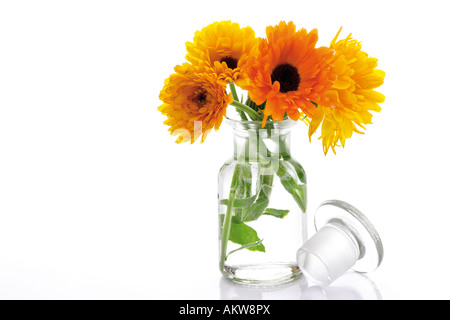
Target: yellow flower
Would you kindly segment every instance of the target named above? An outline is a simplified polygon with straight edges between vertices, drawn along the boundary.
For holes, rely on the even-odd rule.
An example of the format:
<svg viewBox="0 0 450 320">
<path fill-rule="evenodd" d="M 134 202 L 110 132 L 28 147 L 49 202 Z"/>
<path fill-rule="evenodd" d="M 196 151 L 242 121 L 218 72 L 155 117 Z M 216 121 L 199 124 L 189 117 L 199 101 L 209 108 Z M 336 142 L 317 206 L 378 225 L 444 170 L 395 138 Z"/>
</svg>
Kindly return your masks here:
<svg viewBox="0 0 450 320">
<path fill-rule="evenodd" d="M 170 126 L 169 130 L 173 136 L 178 136 L 175 142 L 180 143 L 189 141 L 193 144 L 201 134 L 201 142 L 203 142 L 208 134 L 213 128 L 218 130 L 226 113 L 226 109 L 229 103 L 233 101 L 231 94 L 227 95 L 226 90 L 226 82 L 218 79 L 218 75 L 210 68 L 204 67 L 195 67 L 187 63 L 180 66 L 175 67 L 175 73 L 166 79 L 164 87 L 160 94 L 160 98 L 164 103 L 157 109 L 169 118 L 163 123 Z"/>
<path fill-rule="evenodd" d="M 367 53 L 361 51 L 361 43 L 351 38 L 351 34 L 345 39 L 337 41 L 341 28 L 331 43 L 330 47 L 335 53 L 331 61 L 334 66 L 334 70 L 337 74 L 337 78 L 333 83 L 332 88 L 328 90 L 326 94 L 330 104 L 329 106 L 319 105 L 311 121 L 309 129 L 309 139 L 322 124 L 321 136 L 318 139 L 322 139 L 323 149 L 326 156 L 330 146 L 335 154 L 336 152 L 335 147 L 340 143 L 344 148 L 346 139 L 350 138 L 354 132 L 363 134 L 358 128 L 365 129 L 364 125 L 372 123 L 372 115 L 370 111 L 378 112 L 382 110 L 378 103 L 383 103 L 385 99 L 382 94 L 373 90 L 383 84 L 385 75 L 384 71 L 375 69 L 378 63 L 377 59 L 369 57 Z"/>
<path fill-rule="evenodd" d="M 249 27 L 241 28 L 239 24 L 228 21 L 224 21 L 211 24 L 196 32 L 193 42 L 186 42 L 187 53 L 186 59 L 194 65 L 204 66 L 205 65 L 214 68 L 215 72 L 223 79 L 229 82 L 233 82 L 239 78 L 241 72 L 240 69 L 243 64 L 256 43 L 255 34 L 253 30 Z"/>
</svg>

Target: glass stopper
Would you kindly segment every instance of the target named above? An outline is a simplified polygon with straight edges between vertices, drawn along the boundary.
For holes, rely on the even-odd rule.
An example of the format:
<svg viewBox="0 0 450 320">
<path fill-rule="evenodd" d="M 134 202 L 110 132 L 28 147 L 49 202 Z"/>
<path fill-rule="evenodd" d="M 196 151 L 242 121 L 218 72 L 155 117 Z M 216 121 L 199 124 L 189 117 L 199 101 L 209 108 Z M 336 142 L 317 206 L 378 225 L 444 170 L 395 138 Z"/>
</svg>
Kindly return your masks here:
<svg viewBox="0 0 450 320">
<path fill-rule="evenodd" d="M 337 200 L 330 200 L 321 204 L 315 213 L 315 226 L 317 233 L 306 242 L 297 252 L 298 265 L 305 276 L 314 284 L 325 286 L 330 284 L 350 269 L 363 273 L 374 271 L 382 263 L 384 252 L 382 242 L 372 223 L 356 208 L 345 202 Z"/>
</svg>

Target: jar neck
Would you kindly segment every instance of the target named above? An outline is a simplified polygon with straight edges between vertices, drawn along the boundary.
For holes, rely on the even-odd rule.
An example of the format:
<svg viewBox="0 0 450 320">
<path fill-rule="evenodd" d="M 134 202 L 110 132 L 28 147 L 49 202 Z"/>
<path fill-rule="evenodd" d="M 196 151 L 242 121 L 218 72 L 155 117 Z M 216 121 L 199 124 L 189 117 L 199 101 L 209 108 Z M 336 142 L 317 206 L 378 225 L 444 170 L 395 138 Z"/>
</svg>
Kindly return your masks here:
<svg viewBox="0 0 450 320">
<path fill-rule="evenodd" d="M 290 129 L 284 129 L 274 128 L 270 129 L 256 128 L 247 129 L 241 128 L 233 128 L 234 144 L 234 156 L 235 160 L 247 162 L 259 162 L 270 159 L 286 159 L 290 158 Z"/>
</svg>

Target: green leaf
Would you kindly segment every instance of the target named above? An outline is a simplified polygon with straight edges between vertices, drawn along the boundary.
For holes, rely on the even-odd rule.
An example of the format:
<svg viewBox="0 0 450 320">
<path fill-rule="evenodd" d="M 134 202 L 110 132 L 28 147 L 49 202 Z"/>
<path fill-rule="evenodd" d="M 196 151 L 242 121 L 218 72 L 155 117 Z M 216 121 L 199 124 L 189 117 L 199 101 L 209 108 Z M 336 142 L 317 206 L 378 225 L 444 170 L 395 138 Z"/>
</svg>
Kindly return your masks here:
<svg viewBox="0 0 450 320">
<path fill-rule="evenodd" d="M 269 204 L 271 192 L 272 192 L 273 179 L 274 179 L 273 175 L 260 175 L 260 186 L 258 195 L 254 203 L 248 209 L 248 211 L 244 219 L 247 222 L 256 220 L 262 215 Z"/>
<path fill-rule="evenodd" d="M 294 168 L 297 175 L 297 176 L 302 183 L 306 184 L 306 174 L 304 168 L 297 162 L 291 159 L 289 162 Z"/>
<path fill-rule="evenodd" d="M 233 250 L 228 253 L 227 257 L 227 259 L 230 254 L 231 256 L 231 254 L 244 249 L 248 249 L 250 250 L 249 248 L 257 246 L 261 244 L 262 242 L 262 240 L 260 240 L 256 242 L 251 244 L 241 246 L 240 248 Z"/>
<path fill-rule="evenodd" d="M 256 231 L 254 229 L 243 223 L 238 223 L 232 222 L 229 240 L 237 244 L 245 246 L 256 243 L 262 241 L 258 236 Z M 261 243 L 257 245 L 246 248 L 251 251 L 258 251 L 265 252 L 265 246 Z"/>
<path fill-rule="evenodd" d="M 229 241 L 241 245 L 242 247 L 236 250 L 230 252 L 227 256 L 233 252 L 238 251 L 242 249 L 247 249 L 251 251 L 256 251 L 265 252 L 265 246 L 261 243 L 262 241 L 258 236 L 256 231 L 248 225 L 239 222 L 233 219 L 231 223 L 230 233 L 229 237 Z M 221 227 L 224 221 L 225 215 L 219 215 L 220 222 Z"/>
<path fill-rule="evenodd" d="M 277 174 L 280 178 L 280 180 L 285 189 L 291 194 L 298 205 L 302 211 L 302 212 L 306 212 L 306 185 L 297 183 L 296 178 L 297 176 L 300 180 L 305 179 L 304 174 L 304 170 L 302 178 L 298 177 L 296 169 L 288 165 L 291 163 L 280 162 L 279 167 Z"/>
<path fill-rule="evenodd" d="M 253 196 L 248 198 L 240 199 L 235 199 L 234 202 L 234 208 L 244 208 L 252 205 L 255 201 L 257 197 L 257 195 L 255 195 Z M 226 206 L 228 205 L 228 199 L 221 199 L 219 203 Z"/>
<path fill-rule="evenodd" d="M 269 205 L 269 199 L 265 196 L 261 195 L 249 209 L 248 213 L 245 219 L 246 222 L 257 220 L 264 212 L 265 208 Z"/>
<path fill-rule="evenodd" d="M 247 164 L 237 164 L 235 170 L 237 170 L 239 176 L 238 179 L 238 185 L 236 191 L 236 195 L 234 205 L 234 218 L 240 222 L 244 222 L 244 218 L 247 214 L 249 206 L 255 201 L 256 195 L 251 197 L 252 191 L 252 176 L 251 167 Z M 245 202 L 247 205 L 239 207 L 236 204 L 236 200 L 240 200 L 242 199 L 247 199 Z"/>
<path fill-rule="evenodd" d="M 287 210 L 282 210 L 270 208 L 267 208 L 264 213 L 264 215 L 269 215 L 282 219 L 291 211 Z"/>
</svg>

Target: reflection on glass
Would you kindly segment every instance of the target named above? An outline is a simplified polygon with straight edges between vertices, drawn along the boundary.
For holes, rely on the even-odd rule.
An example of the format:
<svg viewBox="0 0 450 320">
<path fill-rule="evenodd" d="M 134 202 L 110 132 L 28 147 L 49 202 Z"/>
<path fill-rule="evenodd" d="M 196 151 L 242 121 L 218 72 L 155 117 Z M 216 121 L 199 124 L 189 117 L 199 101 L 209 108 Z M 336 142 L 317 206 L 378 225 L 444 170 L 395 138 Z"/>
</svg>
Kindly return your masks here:
<svg viewBox="0 0 450 320">
<path fill-rule="evenodd" d="M 365 275 L 354 272 L 348 272 L 337 280 L 329 287 L 310 286 L 304 277 L 290 284 L 275 287 L 259 288 L 244 286 L 234 283 L 222 277 L 220 281 L 220 297 L 224 300 L 382 300 L 381 294 L 375 283 L 371 279 Z"/>
</svg>

